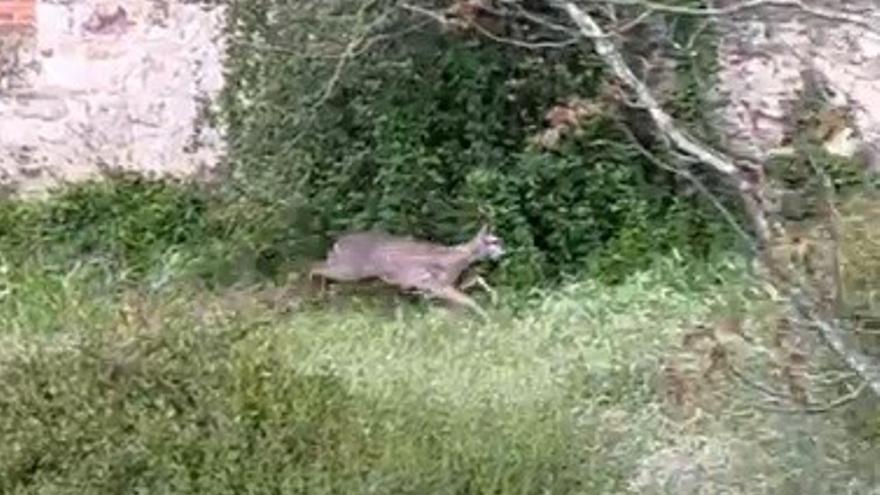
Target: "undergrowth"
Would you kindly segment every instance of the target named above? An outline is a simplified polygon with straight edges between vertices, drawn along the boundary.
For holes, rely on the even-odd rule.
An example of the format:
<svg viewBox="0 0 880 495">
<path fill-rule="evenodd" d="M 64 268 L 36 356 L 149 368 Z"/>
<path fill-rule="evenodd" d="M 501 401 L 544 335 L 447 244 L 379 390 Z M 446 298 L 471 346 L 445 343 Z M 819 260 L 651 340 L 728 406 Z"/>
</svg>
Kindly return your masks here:
<svg viewBox="0 0 880 495">
<path fill-rule="evenodd" d="M 513 292 L 491 310 L 492 322 L 482 323 L 466 313 L 426 304 L 386 303 L 383 297 L 356 294 L 321 303 L 303 298 L 296 285 L 240 287 L 211 291 L 181 282 L 156 288 L 122 282 L 99 263 L 80 264 L 70 271 L 42 271 L 32 263 L 3 267 L 5 295 L 0 310 L 4 327 L 0 342 L 0 493 L 495 493 L 687 493 L 687 472 L 707 472 L 693 483 L 706 487 L 746 486 L 740 493 L 803 491 L 820 483 L 826 489 L 807 493 L 833 493 L 871 469 L 859 459 L 873 456 L 865 446 L 842 444 L 844 426 L 825 418 L 782 429 L 773 415 L 725 417 L 723 404 L 688 423 L 677 422 L 665 411 L 661 371 L 684 330 L 737 310 L 752 313 L 755 296 L 738 259 L 695 265 L 669 259 L 612 287 L 598 282 L 573 281 L 548 292 L 537 291 L 521 302 Z M 842 468 L 795 441 L 806 434 L 862 466 Z M 812 474 L 796 480 L 789 477 L 796 465 Z"/>
<path fill-rule="evenodd" d="M 732 416 L 726 400 L 687 423 L 678 423 L 665 410 L 662 370 L 686 329 L 734 313 L 757 319 L 756 297 L 740 259 L 718 256 L 709 262 L 670 255 L 614 284 L 575 277 L 564 283 L 524 291 L 501 287 L 502 301 L 485 324 L 462 312 L 366 290 L 352 290 L 327 300 L 313 295 L 291 271 L 279 278 L 259 277 L 258 237 L 248 228 L 227 224 L 227 210 L 203 208 L 215 199 L 203 192 L 127 184 L 129 196 L 144 187 L 152 206 L 120 201 L 106 210 L 72 207 L 73 202 L 115 194 L 110 186 L 90 185 L 91 195 L 72 192 L 45 203 L 5 203 L 2 209 L 0 280 L 0 488 L 3 493 L 95 493 L 118 492 L 183 493 L 640 493 L 687 492 L 688 472 L 708 472 L 692 482 L 700 486 L 747 487 L 739 492 L 837 493 L 841 487 L 871 484 L 871 413 L 855 438 L 839 415 L 781 427 L 779 417 L 745 409 Z M 849 236 L 873 254 L 867 197 L 844 210 Z M 845 251 L 846 260 L 865 269 L 844 271 L 854 288 L 870 285 L 871 257 L 856 249 Z M 806 434 L 846 463 L 844 468 L 796 441 Z M 211 274 L 229 270 L 231 283 L 221 283 Z M 229 253 L 255 253 L 239 263 Z M 77 227 L 65 232 L 59 217 Z M 811 474 L 792 479 L 793 468 Z M 179 211 L 194 206 L 200 216 Z M 736 387 L 722 395 L 737 398 Z M 143 233 L 154 228 L 159 240 Z"/>
<path fill-rule="evenodd" d="M 377 305 L 378 299 L 350 296 L 343 307 L 311 298 L 294 276 L 274 281 L 260 273 L 263 232 L 232 221 L 240 213 L 204 190 L 132 179 L 75 187 L 44 202 L 0 204 L 0 342 L 0 490 L 4 493 L 164 492 L 169 493 L 364 493 L 534 493 L 621 490 L 634 466 L 625 453 L 652 438 L 621 439 L 616 432 L 597 434 L 595 411 L 610 404 L 643 423 L 659 420 L 652 410 L 652 381 L 660 349 L 681 321 L 703 314 L 720 301 L 710 288 L 737 273 L 731 266 L 690 272 L 675 264 L 639 276 L 609 293 L 598 283 L 569 285 L 563 292 L 525 294 L 503 289 L 505 300 L 489 326 L 426 304 Z M 646 287 L 657 288 L 657 297 L 640 298 Z"/>
<path fill-rule="evenodd" d="M 658 440 L 653 434 L 629 436 L 605 424 L 601 412 L 623 414 L 650 431 L 661 421 L 653 407 L 652 379 L 662 349 L 682 322 L 704 316 L 722 302 L 711 288 L 736 273 L 735 266 L 690 272 L 673 265 L 637 277 L 612 292 L 596 284 L 575 284 L 558 293 L 539 296 L 518 315 L 502 307 L 488 326 L 439 308 L 411 307 L 395 314 L 364 299 L 337 313 L 305 306 L 288 315 L 284 296 L 262 304 L 259 289 L 213 293 L 181 287 L 148 291 L 103 284 L 104 269 L 93 264 L 68 273 L 45 274 L 38 283 L 28 267 L 7 267 L 6 288 L 16 299 L 0 307 L 6 327 L 0 363 L 0 490 L 4 493 L 85 493 L 130 492 L 171 493 L 448 493 L 610 493 L 623 488 L 639 452 Z M 42 321 L 54 322 L 42 332 L 27 333 Z"/>
</svg>

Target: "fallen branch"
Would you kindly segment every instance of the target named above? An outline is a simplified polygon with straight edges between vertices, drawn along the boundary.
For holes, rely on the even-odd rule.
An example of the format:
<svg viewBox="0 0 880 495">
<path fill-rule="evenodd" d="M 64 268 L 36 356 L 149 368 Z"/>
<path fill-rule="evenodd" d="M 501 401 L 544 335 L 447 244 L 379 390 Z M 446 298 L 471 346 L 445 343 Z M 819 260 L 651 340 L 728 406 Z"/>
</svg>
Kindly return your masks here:
<svg viewBox="0 0 880 495">
<path fill-rule="evenodd" d="M 811 314 L 813 305 L 803 295 L 795 294 L 791 297 L 793 308 L 801 318 L 805 319 L 807 324 L 815 328 L 821 338 L 834 353 L 855 373 L 868 384 L 874 394 L 880 397 L 880 367 L 868 356 L 855 350 L 853 344 L 848 343 L 847 334 L 855 333 L 844 330 L 846 323 L 841 321 L 832 322 L 820 317 L 815 317 Z"/>
<path fill-rule="evenodd" d="M 753 406 L 763 411 L 782 414 L 810 414 L 812 415 L 823 414 L 851 403 L 857 399 L 867 388 L 867 383 L 863 382 L 853 390 L 845 395 L 827 404 L 810 404 L 800 407 L 783 407 L 758 403 Z"/>
</svg>

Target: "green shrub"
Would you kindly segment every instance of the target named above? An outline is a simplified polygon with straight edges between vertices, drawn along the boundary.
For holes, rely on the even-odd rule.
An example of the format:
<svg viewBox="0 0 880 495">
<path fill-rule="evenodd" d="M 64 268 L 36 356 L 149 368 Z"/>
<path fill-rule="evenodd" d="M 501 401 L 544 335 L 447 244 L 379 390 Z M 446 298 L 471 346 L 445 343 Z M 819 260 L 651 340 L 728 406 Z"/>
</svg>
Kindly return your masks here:
<svg viewBox="0 0 880 495">
<path fill-rule="evenodd" d="M 65 266 L 87 258 L 101 258 L 113 263 L 117 270 L 140 275 L 159 264 L 171 250 L 184 247 L 192 249 L 224 234 L 224 226 L 212 217 L 210 197 L 191 186 L 127 176 L 100 182 L 92 182 L 66 188 L 47 200 L 28 203 L 6 199 L 0 205 L 0 248 L 7 259 L 20 260 L 38 258 L 49 264 L 57 262 Z"/>
<path fill-rule="evenodd" d="M 244 329 L 211 335 L 185 328 L 168 328 L 160 335 L 125 340 L 122 335 L 88 335 L 76 350 L 44 351 L 30 356 L 17 355 L 15 362 L 4 365 L 0 389 L 0 433 L 4 439 L 0 459 L 0 490 L 4 493 L 30 493 L 52 488 L 76 493 L 117 492 L 210 493 L 238 493 L 262 486 L 284 487 L 283 474 L 293 479 L 298 472 L 319 474 L 340 471 L 362 443 L 363 435 L 354 420 L 354 403 L 336 379 L 323 376 L 301 376 L 283 367 L 274 354 L 254 353 L 242 339 Z M 303 475 L 300 483 L 321 482 Z"/>
</svg>

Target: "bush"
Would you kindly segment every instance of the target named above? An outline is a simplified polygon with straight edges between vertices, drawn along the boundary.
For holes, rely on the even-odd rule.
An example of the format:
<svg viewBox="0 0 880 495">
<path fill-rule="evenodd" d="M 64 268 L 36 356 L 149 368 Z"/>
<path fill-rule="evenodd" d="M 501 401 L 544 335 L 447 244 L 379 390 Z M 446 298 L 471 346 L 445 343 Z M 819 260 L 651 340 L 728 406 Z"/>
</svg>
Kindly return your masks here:
<svg viewBox="0 0 880 495">
<path fill-rule="evenodd" d="M 472 234 L 483 219 L 492 221 L 514 250 L 505 264 L 504 283 L 529 286 L 568 273 L 585 271 L 614 281 L 648 265 L 655 255 L 673 247 L 697 255 L 707 254 L 721 229 L 712 227 L 716 215 L 698 201 L 679 199 L 673 178 L 647 161 L 608 116 L 595 115 L 557 151 L 533 150 L 528 139 L 541 129 L 547 109 L 573 96 L 595 98 L 603 77 L 593 57 L 578 49 L 536 51 L 448 37 L 427 28 L 382 45 L 350 62 L 330 98 L 312 115 L 307 112 L 314 75 L 304 76 L 308 63 L 286 54 L 264 53 L 246 58 L 240 48 L 232 50 L 232 84 L 226 99 L 226 116 L 236 138 L 232 152 L 240 189 L 284 211 L 287 229 L 271 224 L 280 217 L 264 217 L 268 230 L 279 232 L 272 241 L 281 258 L 319 254 L 329 238 L 349 229 L 377 227 L 445 242 L 459 242 Z M 284 45 L 294 41 L 282 23 L 240 15 L 238 27 Z"/>
<path fill-rule="evenodd" d="M 63 267 L 84 259 L 99 258 L 111 264 L 115 270 L 139 277 L 158 265 L 175 249 L 189 249 L 195 251 L 200 244 L 209 244 L 214 239 L 227 235 L 228 229 L 210 212 L 213 202 L 208 195 L 192 186 L 130 176 L 122 176 L 99 182 L 91 182 L 67 188 L 45 201 L 27 203 L 13 200 L 4 200 L 0 205 L 0 247 L 5 258 L 15 261 L 38 259 L 48 265 L 59 264 Z"/>
<path fill-rule="evenodd" d="M 78 492 L 111 492 L 236 493 L 260 486 L 285 486 L 282 475 L 290 476 L 286 483 L 321 482 L 320 478 L 309 479 L 307 474 L 331 473 L 344 467 L 349 456 L 358 454 L 363 435 L 354 421 L 353 400 L 333 377 L 302 376 L 285 369 L 275 355 L 249 351 L 241 329 L 231 328 L 211 336 L 188 328 L 168 328 L 160 335 L 127 339 L 120 335 L 88 335 L 76 351 L 42 351 L 29 357 L 20 354 L 3 368 L 0 401 L 0 433 L 4 439 L 0 461 L 0 490 L 4 493 L 30 493 L 53 488 Z"/>
</svg>

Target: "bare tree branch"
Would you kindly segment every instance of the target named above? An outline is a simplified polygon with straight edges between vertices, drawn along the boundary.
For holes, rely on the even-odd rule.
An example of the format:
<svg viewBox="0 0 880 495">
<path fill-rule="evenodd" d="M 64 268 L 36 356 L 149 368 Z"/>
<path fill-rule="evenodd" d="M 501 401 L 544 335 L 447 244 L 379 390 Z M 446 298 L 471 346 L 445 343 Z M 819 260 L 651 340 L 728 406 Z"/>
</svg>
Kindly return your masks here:
<svg viewBox="0 0 880 495">
<path fill-rule="evenodd" d="M 486 29 L 478 23 L 471 23 L 467 25 L 487 38 L 497 42 L 527 49 L 535 50 L 553 48 L 562 48 L 580 43 L 582 38 L 576 31 L 550 22 L 528 13 L 520 7 L 523 16 L 535 23 L 566 34 L 567 38 L 561 40 L 535 41 L 526 41 L 499 35 Z M 399 8 L 428 17 L 445 26 L 453 22 L 442 13 L 407 3 L 402 3 Z"/>
<path fill-rule="evenodd" d="M 449 21 L 442 13 L 416 5 L 407 3 L 402 3 L 399 7 L 403 9 L 414 13 L 423 15 L 429 17 L 433 19 L 442 25 L 447 25 Z"/>
<path fill-rule="evenodd" d="M 384 22 L 390 17 L 392 10 L 387 10 L 380 15 L 370 23 L 366 24 L 364 19 L 367 10 L 375 4 L 377 0 L 368 0 L 361 5 L 357 12 L 356 28 L 361 32 L 356 32 L 352 40 L 348 43 L 320 97 L 314 106 L 319 107 L 329 99 L 338 83 L 347 64 L 360 46 L 366 42 L 370 34 L 374 28 Z"/>
<path fill-rule="evenodd" d="M 634 73 L 613 41 L 615 33 L 603 29 L 589 13 L 580 7 L 580 3 L 574 0 L 558 0 L 551 3 L 560 9 L 573 23 L 581 37 L 592 41 L 598 56 L 635 99 L 635 104 L 647 112 L 659 132 L 675 150 L 708 167 L 733 185 L 739 194 L 754 229 L 765 279 L 771 288 L 788 301 L 788 320 L 801 328 L 815 328 L 825 343 L 876 395 L 880 397 L 880 367 L 848 341 L 849 331 L 832 317 L 817 314 L 819 301 L 800 278 L 777 265 L 765 250 L 780 228 L 771 223 L 765 195 L 768 191 L 763 174 L 763 167 L 752 160 L 719 151 L 707 145 L 674 122 L 673 118 L 665 111 L 643 81 Z M 697 9 L 664 5 L 648 0 L 598 0 L 601 4 L 639 6 L 649 10 L 636 18 L 639 23 L 653 12 L 687 15 L 723 16 L 761 7 L 778 7 L 795 8 L 807 14 L 873 29 L 862 16 L 815 7 L 800 0 L 751 0 L 721 8 Z M 403 4 L 402 8 L 430 17 L 444 24 L 450 22 L 444 15 L 415 5 Z M 535 48 L 536 44 L 510 39 L 488 36 L 497 41 Z M 643 149 L 655 164 L 680 175 L 682 171 L 664 163 Z M 548 20 L 549 26 L 559 32 L 571 33 L 565 27 Z M 530 14 L 528 19 L 534 22 L 541 17 Z M 826 410 L 827 406 L 815 406 L 815 411 Z M 507 0 L 503 4 L 514 5 L 514 0 Z M 847 401 L 833 402 L 834 407 Z M 729 222 L 733 215 L 724 214 Z M 688 43 L 695 43 L 696 35 Z"/>
<path fill-rule="evenodd" d="M 616 77 L 620 80 L 635 94 L 638 104 L 646 109 L 657 127 L 676 147 L 714 169 L 718 173 L 732 182 L 745 202 L 753 224 L 762 244 L 770 238 L 770 225 L 756 195 L 760 193 L 741 168 L 725 155 L 701 143 L 687 132 L 675 126 L 671 116 L 665 112 L 644 83 L 636 77 L 617 48 L 591 16 L 577 6 L 573 1 L 562 2 L 562 7 L 585 36 L 593 40 L 596 52 L 610 68 Z M 761 168 L 751 165 L 751 171 L 758 173 Z"/>
<path fill-rule="evenodd" d="M 585 36 L 593 40 L 597 54 L 602 58 L 612 71 L 635 95 L 638 101 L 649 113 L 659 131 L 668 137 L 670 142 L 684 152 L 694 157 L 734 183 L 745 203 L 762 244 L 766 243 L 771 237 L 771 230 L 766 213 L 759 200 L 763 184 L 753 182 L 735 162 L 723 154 L 705 145 L 675 125 L 673 119 L 664 111 L 643 82 L 635 76 L 612 41 L 604 36 L 604 32 L 591 16 L 570 0 L 561 5 Z M 790 300 L 793 319 L 804 319 L 817 329 L 825 342 L 842 360 L 868 384 L 876 395 L 880 397 L 880 367 L 871 361 L 869 357 L 857 351 L 846 339 L 846 333 L 839 322 L 830 322 L 819 315 L 814 314 L 815 301 L 805 296 L 803 286 L 794 283 L 779 270 L 775 268 L 769 258 L 764 264 L 774 273 L 781 274 L 781 280 L 788 282 L 788 286 L 784 291 Z"/>
<path fill-rule="evenodd" d="M 671 142 L 683 151 L 697 158 L 702 162 L 712 167 L 722 175 L 734 179 L 738 182 L 742 180 L 740 168 L 722 154 L 700 143 L 687 132 L 676 127 L 671 117 L 665 112 L 644 83 L 637 78 L 611 40 L 607 39 L 603 31 L 593 18 L 571 2 L 564 2 L 564 8 L 585 36 L 593 40 L 597 54 L 605 61 L 617 77 L 635 94 L 638 104 L 647 110 L 661 132 L 667 136 Z"/>
<path fill-rule="evenodd" d="M 552 22 L 540 16 L 534 14 L 523 7 L 519 0 L 502 0 L 502 3 L 513 7 L 522 18 L 553 31 L 555 31 L 569 35 L 573 35 L 580 36 L 577 30 L 565 25 Z"/>
<path fill-rule="evenodd" d="M 854 344 L 848 342 L 847 334 L 851 334 L 855 332 L 843 330 L 849 325 L 843 321 L 830 322 L 819 316 L 812 315 L 815 304 L 810 304 L 811 301 L 800 294 L 796 294 L 793 298 L 793 303 L 799 314 L 809 317 L 808 323 L 816 329 L 821 337 L 835 354 L 846 363 L 848 367 L 866 381 L 876 395 L 880 397 L 880 367 L 868 356 L 856 351 Z"/>
<path fill-rule="evenodd" d="M 756 380 L 750 378 L 732 365 L 728 364 L 727 371 L 735 378 L 747 386 L 767 396 L 776 400 L 783 400 L 789 402 L 794 402 L 792 395 L 776 390 L 771 387 Z"/>
<path fill-rule="evenodd" d="M 753 238 L 740 225 L 733 213 L 721 203 L 718 199 L 695 175 L 681 167 L 677 167 L 662 160 L 639 143 L 632 131 L 625 124 L 621 123 L 619 124 L 639 152 L 642 155 L 656 166 L 686 179 L 707 199 L 708 199 L 724 218 L 728 224 L 753 250 L 757 249 L 753 242 Z"/>
<path fill-rule="evenodd" d="M 813 5 L 801 0 L 749 0 L 719 8 L 695 8 L 683 6 L 663 4 L 649 0 L 602 0 L 602 2 L 619 5 L 643 7 L 652 11 L 680 15 L 722 17 L 749 10 L 753 10 L 765 7 L 771 7 L 793 9 L 815 17 L 833 21 L 844 22 L 859 26 L 873 33 L 878 33 L 877 25 L 873 24 L 865 19 L 865 15 L 838 10 L 829 9 Z"/>
<path fill-rule="evenodd" d="M 422 29 L 431 21 L 427 20 L 422 22 L 416 23 L 404 29 L 389 33 L 382 33 L 365 37 L 366 39 L 356 50 L 352 52 L 346 49 L 348 45 L 344 49 L 337 53 L 304 53 L 302 47 L 297 47 L 284 45 L 265 43 L 259 43 L 236 39 L 232 39 L 228 42 L 238 45 L 247 47 L 258 51 L 275 52 L 282 53 L 292 58 L 305 59 L 320 59 L 337 60 L 343 58 L 355 58 L 365 53 L 377 43 L 402 37 L 415 31 Z"/>
</svg>

